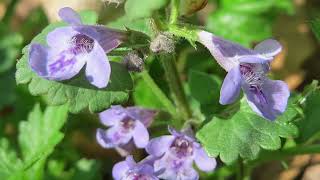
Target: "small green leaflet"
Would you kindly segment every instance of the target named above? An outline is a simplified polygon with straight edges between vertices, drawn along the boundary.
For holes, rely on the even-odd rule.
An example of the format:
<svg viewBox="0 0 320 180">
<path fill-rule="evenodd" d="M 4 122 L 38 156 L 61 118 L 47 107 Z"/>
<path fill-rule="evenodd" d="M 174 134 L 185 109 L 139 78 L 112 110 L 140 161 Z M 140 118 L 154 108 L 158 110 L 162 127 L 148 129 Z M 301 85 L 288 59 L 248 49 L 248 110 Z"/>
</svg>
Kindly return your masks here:
<svg viewBox="0 0 320 180">
<path fill-rule="evenodd" d="M 38 77 L 31 69 L 28 64 L 28 46 L 23 49 L 23 57 L 18 61 L 17 65 L 16 78 L 17 84 L 29 84 L 29 90 L 32 95 L 43 95 L 49 105 L 60 105 L 68 103 L 70 112 L 77 113 L 88 107 L 91 112 L 100 112 L 107 108 L 113 104 L 120 104 L 128 100 L 128 91 L 132 89 L 133 86 L 131 77 L 125 67 L 120 64 L 115 62 L 111 62 L 112 73 L 108 87 L 103 89 L 98 89 L 90 85 L 89 84 L 82 73 L 73 79 L 63 82 L 51 81 Z M 46 35 L 55 28 L 65 25 L 62 23 L 53 23 L 43 30 L 43 32 L 34 38 L 33 42 L 45 44 Z M 86 24 L 94 24 L 97 19 L 95 13 L 87 11 L 83 13 L 80 13 L 83 21 Z"/>
<path fill-rule="evenodd" d="M 15 152 L 11 149 L 10 149 L 8 140 L 6 139 L 1 139 L 0 142 L 0 179 L 7 179 L 14 174 L 20 171 L 22 167 L 22 163 L 20 159 L 18 159 L 16 152 Z"/>
<path fill-rule="evenodd" d="M 125 10 L 127 17 L 132 18 L 130 19 L 135 19 L 151 17 L 154 11 L 158 10 L 164 7 L 170 1 L 166 0 L 127 0 L 125 6 Z"/>
<path fill-rule="evenodd" d="M 51 154 L 57 144 L 63 139 L 64 135 L 60 130 L 63 126 L 67 119 L 68 108 L 67 105 L 59 106 L 52 106 L 47 108 L 44 113 L 40 110 L 40 105 L 36 105 L 30 113 L 28 117 L 28 121 L 24 121 L 19 124 L 19 136 L 18 140 L 21 153 L 22 159 L 18 158 L 13 150 L 9 149 L 9 142 L 5 139 L 0 140 L 0 179 L 42 179 L 45 159 Z"/>
<path fill-rule="evenodd" d="M 150 35 L 152 34 L 152 32 L 149 25 L 149 19 L 133 19 L 127 17 L 127 16 L 123 16 L 107 24 L 108 27 L 115 28 L 119 29 L 126 30 L 126 28 L 130 28 L 129 29 L 145 33 L 145 34 Z"/>
<path fill-rule="evenodd" d="M 210 156 L 214 156 L 215 157 L 220 156 L 220 158 L 224 163 L 229 164 L 237 160 L 239 155 L 244 159 L 249 159 L 251 160 L 256 158 L 261 148 L 268 150 L 276 150 L 282 147 L 280 137 L 285 138 L 295 137 L 298 133 L 298 129 L 291 121 L 296 117 L 297 113 L 295 105 L 290 104 L 284 114 L 278 118 L 275 122 L 271 122 L 255 114 L 249 106 L 244 97 L 241 101 L 240 110 L 229 119 L 224 119 L 217 117 L 215 117 L 208 123 L 198 131 L 197 136 L 198 139 L 202 144 Z"/>
<path fill-rule="evenodd" d="M 320 39 L 320 18 L 316 18 L 318 19 L 314 19 L 313 22 L 312 20 L 310 24 L 311 28 L 319 41 Z"/>
<path fill-rule="evenodd" d="M 308 97 L 301 97 L 303 98 L 305 102 L 305 106 L 303 110 L 304 114 L 304 118 L 297 122 L 297 125 L 299 129 L 299 137 L 297 138 L 297 142 L 300 143 L 308 143 L 308 140 L 315 140 L 312 138 L 316 136 L 319 134 L 320 126 L 319 115 L 320 117 L 320 88 L 318 82 L 319 81 L 314 81 L 311 85 L 306 88 L 305 89 L 303 93 L 304 95 Z"/>
</svg>

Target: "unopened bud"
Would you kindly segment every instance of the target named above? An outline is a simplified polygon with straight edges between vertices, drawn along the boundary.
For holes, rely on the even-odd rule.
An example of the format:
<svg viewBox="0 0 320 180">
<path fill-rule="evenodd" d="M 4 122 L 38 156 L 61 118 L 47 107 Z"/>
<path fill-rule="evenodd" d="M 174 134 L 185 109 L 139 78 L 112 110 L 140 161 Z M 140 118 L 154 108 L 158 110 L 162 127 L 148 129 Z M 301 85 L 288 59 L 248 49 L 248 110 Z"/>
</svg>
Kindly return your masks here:
<svg viewBox="0 0 320 180">
<path fill-rule="evenodd" d="M 161 33 L 154 39 L 153 40 L 150 44 L 150 48 L 152 52 L 157 53 L 170 53 L 174 52 L 175 48 L 174 40 L 173 39 L 173 35 L 172 35 L 168 33 Z"/>
<path fill-rule="evenodd" d="M 209 0 L 182 0 L 184 1 L 179 1 L 181 2 L 180 5 L 180 14 L 183 15 L 190 15 L 202 9 L 207 5 L 208 1 Z"/>
<path fill-rule="evenodd" d="M 124 61 L 123 62 L 126 67 L 129 71 L 139 72 L 143 71 L 144 67 L 144 60 L 139 56 L 137 52 L 134 51 L 129 53 L 124 57 Z"/>
</svg>

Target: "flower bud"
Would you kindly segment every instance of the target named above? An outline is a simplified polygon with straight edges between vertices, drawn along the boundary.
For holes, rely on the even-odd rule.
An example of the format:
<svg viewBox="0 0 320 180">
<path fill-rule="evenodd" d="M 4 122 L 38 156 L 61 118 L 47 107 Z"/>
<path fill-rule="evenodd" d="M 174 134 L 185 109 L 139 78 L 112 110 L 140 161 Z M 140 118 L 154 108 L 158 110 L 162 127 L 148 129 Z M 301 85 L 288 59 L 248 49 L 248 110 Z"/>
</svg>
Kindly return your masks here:
<svg viewBox="0 0 320 180">
<path fill-rule="evenodd" d="M 202 9 L 207 5 L 208 1 L 209 0 L 183 0 L 182 2 L 181 0 L 180 7 L 180 14 L 183 15 L 190 15 Z"/>
<path fill-rule="evenodd" d="M 137 52 L 134 51 L 129 53 L 124 57 L 124 61 L 123 62 L 126 67 L 129 71 L 139 72 L 143 71 L 144 67 L 144 60 L 139 56 Z"/>
<path fill-rule="evenodd" d="M 173 35 L 168 33 L 160 33 L 150 44 L 150 48 L 152 52 L 157 53 L 170 53 L 174 52 L 175 48 L 174 40 L 173 39 Z"/>
</svg>

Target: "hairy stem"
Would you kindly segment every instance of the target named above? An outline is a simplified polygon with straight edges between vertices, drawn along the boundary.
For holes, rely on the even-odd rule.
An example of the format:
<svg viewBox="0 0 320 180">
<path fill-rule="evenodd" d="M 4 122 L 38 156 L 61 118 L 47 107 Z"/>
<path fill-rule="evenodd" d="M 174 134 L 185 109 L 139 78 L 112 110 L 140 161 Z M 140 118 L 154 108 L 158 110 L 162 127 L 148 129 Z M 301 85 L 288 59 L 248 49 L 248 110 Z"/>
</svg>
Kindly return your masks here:
<svg viewBox="0 0 320 180">
<path fill-rule="evenodd" d="M 157 85 L 154 81 L 150 76 L 148 72 L 147 71 L 143 71 L 141 74 L 141 76 L 142 78 L 151 90 L 159 99 L 162 105 L 163 105 L 167 112 L 168 112 L 174 117 L 176 117 L 177 114 L 175 106 L 172 103 L 159 87 Z"/>
<path fill-rule="evenodd" d="M 175 102 L 175 103 L 180 114 L 180 117 L 185 121 L 189 120 L 192 116 L 192 114 L 185 94 L 182 83 L 177 70 L 175 61 L 175 57 L 172 53 L 167 55 L 161 55 L 161 59 L 165 72 L 169 86 L 174 98 Z"/>
</svg>

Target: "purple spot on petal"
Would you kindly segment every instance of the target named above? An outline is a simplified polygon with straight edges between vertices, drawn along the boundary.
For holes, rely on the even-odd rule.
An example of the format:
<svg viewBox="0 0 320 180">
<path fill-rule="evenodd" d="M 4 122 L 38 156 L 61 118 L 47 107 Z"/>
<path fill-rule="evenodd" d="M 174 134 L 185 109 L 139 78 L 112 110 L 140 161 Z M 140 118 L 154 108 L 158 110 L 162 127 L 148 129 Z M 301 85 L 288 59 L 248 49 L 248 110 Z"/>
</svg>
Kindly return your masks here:
<svg viewBox="0 0 320 180">
<path fill-rule="evenodd" d="M 251 85 L 249 88 L 250 91 L 254 94 L 255 94 L 258 99 L 258 102 L 260 102 L 260 105 L 263 106 L 268 104 L 267 99 L 260 86 Z"/>
<path fill-rule="evenodd" d="M 94 40 L 86 35 L 82 34 L 78 34 L 74 36 L 73 36 L 71 40 L 71 42 L 73 45 L 73 46 L 72 50 L 74 54 L 89 53 L 93 50 L 94 44 Z"/>
<path fill-rule="evenodd" d="M 74 56 L 69 57 L 64 53 L 61 54 L 63 55 L 60 55 L 59 59 L 55 61 L 51 64 L 49 64 L 49 71 L 50 75 L 53 75 L 57 73 L 58 72 L 62 72 L 66 70 L 66 67 L 71 66 L 73 66 L 76 62 L 76 58 L 75 60 Z"/>
</svg>

